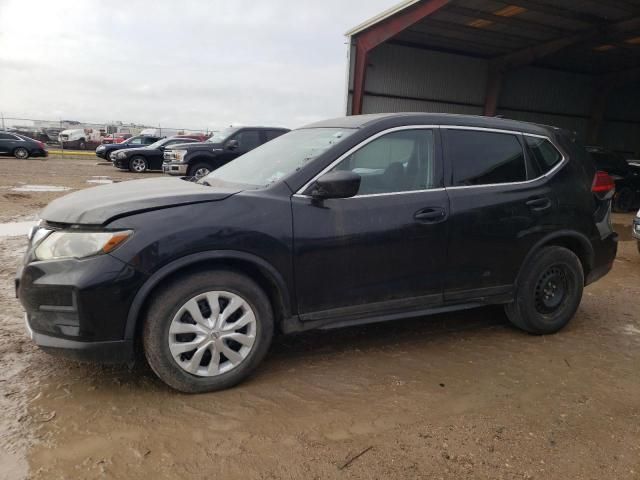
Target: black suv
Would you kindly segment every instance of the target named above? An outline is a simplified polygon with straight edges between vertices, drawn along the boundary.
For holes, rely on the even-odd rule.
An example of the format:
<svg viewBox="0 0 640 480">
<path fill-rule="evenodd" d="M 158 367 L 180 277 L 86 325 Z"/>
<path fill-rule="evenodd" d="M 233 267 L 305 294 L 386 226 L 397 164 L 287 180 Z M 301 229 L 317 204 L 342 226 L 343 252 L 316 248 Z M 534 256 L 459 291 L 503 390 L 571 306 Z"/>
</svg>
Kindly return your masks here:
<svg viewBox="0 0 640 480">
<path fill-rule="evenodd" d="M 98 360 L 131 361 L 135 345 L 141 344 L 148 363 L 163 381 L 182 392 L 200 392 L 226 388 L 244 379 L 263 359 L 275 334 L 404 318 L 494 304 L 504 305 L 507 316 L 517 327 L 534 334 L 550 334 L 566 326 L 578 308 L 584 288 L 610 271 L 617 251 L 617 237 L 610 225 L 610 202 L 615 185 L 607 173 L 597 171 L 587 152 L 562 130 L 503 119 L 439 114 L 389 114 L 346 117 L 317 123 L 290 132 L 238 158 L 196 182 L 166 177 L 125 182 L 79 191 L 54 201 L 43 211 L 41 224 L 33 230 L 25 261 L 16 281 L 19 297 L 27 313 L 26 326 L 36 344 L 46 349 Z"/>
<path fill-rule="evenodd" d="M 203 142 L 181 145 L 175 145 L 165 150 L 164 157 L 163 171 L 170 175 L 186 176 L 200 179 L 221 166 L 263 144 L 288 132 L 288 129 L 269 127 L 230 127 L 214 134 L 207 140 Z"/>
<path fill-rule="evenodd" d="M 11 132 L 0 131 L 0 155 L 5 156 L 12 156 L 18 159 L 26 159 L 30 157 L 44 157 L 48 156 L 48 152 L 44 143 L 38 140 L 32 139 L 23 135 Z"/>
<path fill-rule="evenodd" d="M 613 201 L 613 207 L 615 211 L 623 212 L 627 212 L 633 209 L 640 200 L 640 166 L 627 162 L 625 158 L 621 155 L 606 149 L 600 147 L 588 146 L 587 150 L 592 158 L 598 170 L 606 171 L 615 180 L 616 192 Z"/>
<path fill-rule="evenodd" d="M 95 152 L 97 157 L 110 161 L 111 159 L 111 153 L 124 149 L 144 147 L 152 144 L 161 139 L 161 137 L 142 135 L 138 135 L 130 138 L 118 144 L 104 144 L 97 147 Z"/>
</svg>

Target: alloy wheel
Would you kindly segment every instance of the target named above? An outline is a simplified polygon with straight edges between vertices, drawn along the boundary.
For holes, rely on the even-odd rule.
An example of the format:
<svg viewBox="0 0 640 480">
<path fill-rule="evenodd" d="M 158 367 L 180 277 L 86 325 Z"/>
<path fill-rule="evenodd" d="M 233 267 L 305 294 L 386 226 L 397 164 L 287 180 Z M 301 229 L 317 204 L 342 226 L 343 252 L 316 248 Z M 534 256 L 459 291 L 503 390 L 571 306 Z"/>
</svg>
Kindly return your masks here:
<svg viewBox="0 0 640 480">
<path fill-rule="evenodd" d="M 138 173 L 142 173 L 142 172 L 146 171 L 147 167 L 146 162 L 144 159 L 140 158 L 135 158 L 131 160 L 131 166 L 132 170 Z"/>
<path fill-rule="evenodd" d="M 234 293 L 226 291 L 209 291 L 190 298 L 178 311 L 170 323 L 168 343 L 172 358 L 185 371 L 196 376 L 211 377 L 225 373 L 239 366 L 248 356 L 252 350 L 256 338 L 257 322 L 254 312 L 246 300 Z"/>
<path fill-rule="evenodd" d="M 210 170 L 204 167 L 201 167 L 195 171 L 194 177 L 198 180 L 206 176 L 210 173 Z"/>
<path fill-rule="evenodd" d="M 27 150 L 24 148 L 19 148 L 15 150 L 14 155 L 17 159 L 25 159 L 27 158 L 29 154 Z"/>
</svg>

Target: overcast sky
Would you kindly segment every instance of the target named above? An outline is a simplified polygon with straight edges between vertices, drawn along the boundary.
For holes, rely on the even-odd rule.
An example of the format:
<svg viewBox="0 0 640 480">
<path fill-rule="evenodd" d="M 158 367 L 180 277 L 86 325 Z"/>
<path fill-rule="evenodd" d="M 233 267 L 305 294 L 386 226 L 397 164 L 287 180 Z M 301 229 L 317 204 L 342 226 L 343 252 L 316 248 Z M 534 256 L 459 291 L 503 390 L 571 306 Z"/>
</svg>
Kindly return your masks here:
<svg viewBox="0 0 640 480">
<path fill-rule="evenodd" d="M 83 0 L 0 0 L 0 110 L 4 115 L 43 119 L 74 119 L 82 121 L 120 121 L 199 129 L 224 126 L 232 123 L 277 125 L 295 127 L 315 120 L 344 114 L 346 58 L 345 31 L 397 3 L 398 0 L 134 0 L 125 1 Z"/>
</svg>

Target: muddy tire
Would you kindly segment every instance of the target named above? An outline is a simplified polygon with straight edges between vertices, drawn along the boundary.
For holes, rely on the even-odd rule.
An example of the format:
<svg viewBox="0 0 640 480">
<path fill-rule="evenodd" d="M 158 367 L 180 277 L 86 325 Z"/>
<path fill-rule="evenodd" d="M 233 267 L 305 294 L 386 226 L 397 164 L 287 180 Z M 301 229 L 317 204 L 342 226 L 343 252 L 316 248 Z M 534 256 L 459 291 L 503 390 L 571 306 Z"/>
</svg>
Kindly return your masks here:
<svg viewBox="0 0 640 480">
<path fill-rule="evenodd" d="M 248 377 L 263 359 L 270 346 L 274 330 L 272 309 L 268 298 L 261 288 L 248 277 L 232 271 L 199 272 L 181 278 L 156 293 L 144 320 L 142 341 L 145 356 L 150 366 L 159 378 L 174 389 L 187 393 L 195 393 L 215 391 L 232 387 Z"/>
<path fill-rule="evenodd" d="M 627 187 L 623 187 L 618 191 L 616 191 L 613 201 L 613 211 L 623 213 L 629 212 L 633 208 L 635 201 L 635 196 L 634 192 L 631 188 Z"/>
<path fill-rule="evenodd" d="M 135 156 L 129 160 L 129 170 L 134 173 L 145 173 L 148 169 L 148 162 L 144 157 L 140 156 Z"/>
<path fill-rule="evenodd" d="M 29 157 L 29 151 L 26 149 L 22 147 L 17 147 L 13 152 L 14 157 L 21 160 L 26 159 Z"/>
<path fill-rule="evenodd" d="M 213 170 L 209 164 L 203 163 L 198 163 L 194 165 L 189 167 L 188 172 L 188 176 L 196 178 L 198 180 L 203 177 L 209 174 Z"/>
<path fill-rule="evenodd" d="M 563 328 L 573 318 L 582 298 L 584 283 L 584 272 L 579 258 L 571 251 L 565 248 L 551 245 L 540 250 L 527 262 L 520 275 L 518 281 L 515 302 L 505 305 L 505 311 L 510 321 L 520 329 L 533 334 L 547 334 L 554 333 Z"/>
</svg>

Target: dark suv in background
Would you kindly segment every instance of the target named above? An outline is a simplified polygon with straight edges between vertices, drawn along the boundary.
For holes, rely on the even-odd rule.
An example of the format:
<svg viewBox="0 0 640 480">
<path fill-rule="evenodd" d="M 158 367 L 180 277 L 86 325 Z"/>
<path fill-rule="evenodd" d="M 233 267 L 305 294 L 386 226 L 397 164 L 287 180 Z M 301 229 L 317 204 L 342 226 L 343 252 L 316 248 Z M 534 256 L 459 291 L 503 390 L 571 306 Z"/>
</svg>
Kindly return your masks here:
<svg viewBox="0 0 640 480">
<path fill-rule="evenodd" d="M 174 145 L 164 151 L 164 160 L 163 171 L 170 175 L 186 176 L 198 179 L 203 177 L 223 165 L 263 144 L 288 132 L 288 129 L 272 127 L 230 127 L 215 134 L 204 142 L 181 145 Z"/>
<path fill-rule="evenodd" d="M 197 182 L 168 177 L 124 182 L 75 192 L 52 202 L 42 213 L 42 222 L 35 228 L 15 286 L 26 313 L 26 327 L 36 344 L 47 350 L 95 360 L 131 361 L 135 345 L 141 344 L 148 363 L 164 382 L 184 392 L 202 392 L 230 387 L 245 378 L 264 358 L 274 334 L 392 320 L 494 304 L 503 305 L 507 316 L 515 326 L 533 334 L 550 334 L 564 327 L 576 313 L 585 287 L 610 271 L 617 251 L 617 237 L 609 222 L 614 183 L 607 173 L 597 171 L 592 160 L 570 134 L 552 128 L 495 118 L 434 114 L 388 114 L 345 117 L 314 124 L 289 132 L 223 166 Z"/>
<path fill-rule="evenodd" d="M 614 179 L 616 186 L 616 192 L 613 201 L 613 207 L 615 211 L 622 212 L 626 212 L 630 211 L 636 207 L 640 201 L 640 166 L 630 163 L 621 155 L 612 151 L 600 147 L 588 146 L 587 150 L 592 158 L 596 166 L 599 170 L 606 171 Z"/>
</svg>

